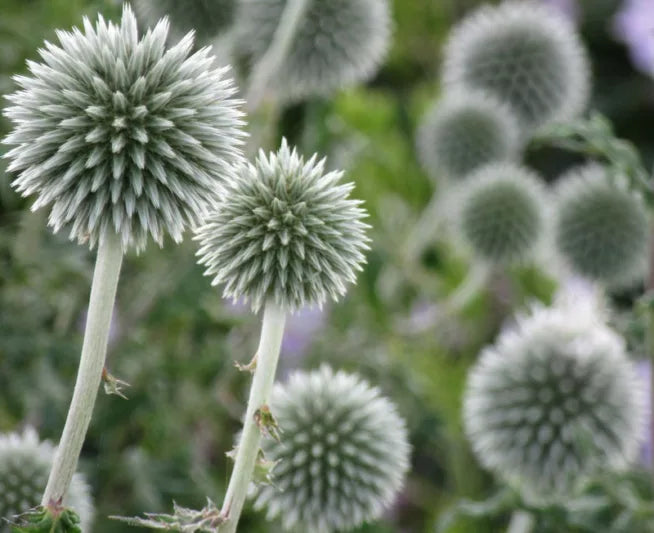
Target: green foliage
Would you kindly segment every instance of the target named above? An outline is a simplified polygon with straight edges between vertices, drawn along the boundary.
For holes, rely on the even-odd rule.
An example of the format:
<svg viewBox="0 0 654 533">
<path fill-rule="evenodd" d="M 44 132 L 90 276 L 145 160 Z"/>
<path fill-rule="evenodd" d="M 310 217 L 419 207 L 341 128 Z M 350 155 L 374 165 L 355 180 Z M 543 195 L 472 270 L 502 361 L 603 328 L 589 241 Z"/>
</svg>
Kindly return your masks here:
<svg viewBox="0 0 654 533">
<path fill-rule="evenodd" d="M 12 533 L 84 533 L 81 528 L 79 517 L 71 510 L 54 505 L 46 507 L 38 507 L 22 515 L 19 520 L 18 524 L 12 527 Z"/>
</svg>

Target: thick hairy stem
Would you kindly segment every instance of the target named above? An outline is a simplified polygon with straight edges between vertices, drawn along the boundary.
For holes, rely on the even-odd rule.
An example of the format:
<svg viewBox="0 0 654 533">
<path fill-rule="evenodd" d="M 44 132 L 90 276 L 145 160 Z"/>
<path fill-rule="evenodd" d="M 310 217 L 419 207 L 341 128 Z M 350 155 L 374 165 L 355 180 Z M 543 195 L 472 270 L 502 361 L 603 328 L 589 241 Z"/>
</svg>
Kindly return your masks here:
<svg viewBox="0 0 654 533">
<path fill-rule="evenodd" d="M 529 533 L 532 531 L 535 524 L 535 520 L 532 514 L 525 511 L 520 510 L 513 513 L 506 533 Z"/>
<path fill-rule="evenodd" d="M 650 401 L 652 406 L 654 406 L 654 306 L 654 302 L 648 301 L 646 338 L 648 355 L 650 359 Z M 654 297 L 654 221 L 650 225 L 650 246 L 649 269 L 646 286 L 646 290 L 650 300 Z M 654 409 L 650 409 L 649 432 L 649 438 L 650 442 L 654 443 Z M 654 483 L 654 452 L 652 450 L 650 460 L 650 467 L 653 485 Z"/>
<path fill-rule="evenodd" d="M 285 321 L 285 312 L 276 305 L 270 302 L 265 305 L 260 341 L 256 356 L 256 366 L 247 407 L 241 439 L 238 444 L 234 467 L 222 507 L 222 511 L 228 520 L 220 529 L 220 533 L 235 533 L 259 452 L 261 439 L 261 431 L 257 423 L 258 416 L 261 408 L 269 403 L 279 357 Z"/>
<path fill-rule="evenodd" d="M 75 470 L 92 414 L 104 366 L 110 325 L 123 254 L 120 236 L 108 232 L 99 244 L 90 296 L 86 325 L 80 362 L 72 400 L 69 409 L 63 432 L 54 460 L 42 501 L 42 505 L 48 505 L 51 501 L 55 502 L 64 497 L 68 490 Z"/>
<path fill-rule="evenodd" d="M 308 5 L 308 0 L 289 0 L 282 13 L 279 23 L 272 40 L 271 45 L 253 69 L 249 86 L 246 96 L 246 108 L 251 113 L 257 109 L 262 100 L 271 80 L 288 54 L 291 44 Z"/>
</svg>

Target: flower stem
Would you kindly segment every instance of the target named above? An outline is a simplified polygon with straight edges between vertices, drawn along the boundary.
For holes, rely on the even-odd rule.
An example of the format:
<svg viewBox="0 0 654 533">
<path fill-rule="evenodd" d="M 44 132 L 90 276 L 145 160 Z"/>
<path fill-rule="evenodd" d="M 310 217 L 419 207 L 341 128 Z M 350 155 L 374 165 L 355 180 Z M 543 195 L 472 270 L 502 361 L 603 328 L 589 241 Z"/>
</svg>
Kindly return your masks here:
<svg viewBox="0 0 654 533">
<path fill-rule="evenodd" d="M 654 296 L 654 222 L 650 222 L 650 229 L 649 271 L 646 282 L 646 290 L 648 305 L 646 319 L 646 347 L 650 362 L 650 406 L 654 406 L 654 302 L 652 301 Z M 648 435 L 650 443 L 654 443 L 654 409 L 650 407 Z M 654 487 L 654 451 L 652 449 L 650 459 L 650 473 L 653 485 Z"/>
<path fill-rule="evenodd" d="M 95 401 L 100 384 L 105 360 L 109 330 L 123 254 L 120 236 L 109 231 L 100 241 L 98 249 L 90 296 L 86 325 L 80 362 L 72 400 L 69 409 L 63 432 L 54 460 L 42 501 L 44 506 L 65 496 L 72 480 L 92 414 Z"/>
<path fill-rule="evenodd" d="M 512 515 L 507 531 L 507 533 L 530 533 L 533 529 L 535 522 L 534 518 L 532 514 L 521 510 L 516 510 Z"/>
<path fill-rule="evenodd" d="M 269 402 L 279 357 L 285 322 L 285 312 L 273 303 L 267 302 L 264 311 L 260 341 L 256 357 L 256 365 L 245 417 L 243 431 L 237 450 L 234 467 L 222 507 L 222 512 L 228 519 L 220 529 L 220 533 L 234 533 L 237 527 L 259 451 L 261 438 L 261 433 L 256 421 L 258 411 Z"/>
<path fill-rule="evenodd" d="M 253 112 L 261 102 L 273 76 L 277 73 L 279 67 L 290 50 L 291 44 L 308 5 L 308 0 L 289 0 L 286 4 L 269 48 L 257 63 L 253 69 L 249 86 L 246 96 L 247 108 L 249 112 Z"/>
</svg>

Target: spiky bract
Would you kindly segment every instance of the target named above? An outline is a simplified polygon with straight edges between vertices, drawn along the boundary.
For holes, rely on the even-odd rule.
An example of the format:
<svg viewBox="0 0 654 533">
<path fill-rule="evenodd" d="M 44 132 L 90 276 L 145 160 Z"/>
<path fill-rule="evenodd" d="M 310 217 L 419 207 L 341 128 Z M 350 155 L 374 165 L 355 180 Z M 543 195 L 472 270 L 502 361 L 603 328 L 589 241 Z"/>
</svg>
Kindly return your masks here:
<svg viewBox="0 0 654 533">
<path fill-rule="evenodd" d="M 497 6 L 484 6 L 475 11 L 454 29 L 445 51 L 444 80 L 447 88 L 455 92 L 467 88 L 485 90 L 513 107 L 524 128 L 532 129 L 551 121 L 569 119 L 582 111 L 587 102 L 589 91 L 589 69 L 587 55 L 573 26 L 566 18 L 553 9 L 533 1 L 509 0 Z"/>
<path fill-rule="evenodd" d="M 309 373 L 297 372 L 283 385 L 276 385 L 271 400 L 271 409 L 282 431 L 280 443 L 268 438 L 262 442 L 267 460 L 279 461 L 273 471 L 273 484 L 262 488 L 256 500 L 256 508 L 267 507 L 269 518 L 280 517 L 285 529 L 321 533 L 350 530 L 364 522 L 377 518 L 392 501 L 401 487 L 409 464 L 410 447 L 404 422 L 391 402 L 381 395 L 380 391 L 355 375 L 334 371 L 325 365 L 318 370 Z"/>
<path fill-rule="evenodd" d="M 362 221 L 367 215 L 360 201 L 349 198 L 353 183 L 339 183 L 343 173 L 339 171 L 324 172 L 325 160 L 317 161 L 316 154 L 307 162 L 283 140 L 280 150 L 267 156 L 261 150 L 254 164 L 243 165 L 237 178 L 226 184 L 223 198 L 198 232 L 200 264 L 206 265 L 206 274 L 214 277 L 212 285 L 224 284 L 224 297 L 246 300 L 255 311 L 268 299 L 284 309 L 292 311 L 304 306 L 322 305 L 328 297 L 335 300 L 345 293 L 347 284 L 354 282 L 356 272 L 361 270 L 368 241 L 365 231 L 369 226 Z"/>
<path fill-rule="evenodd" d="M 176 241 L 181 240 L 186 225 L 198 223 L 208 205 L 217 195 L 217 185 L 232 173 L 232 164 L 241 159 L 242 122 L 237 100 L 232 97 L 235 90 L 224 69 L 211 69 L 212 59 L 207 48 L 192 53 L 193 37 L 189 34 L 170 50 L 165 49 L 169 23 L 162 21 L 139 41 L 135 16 L 126 5 L 120 25 L 105 22 L 101 15 L 95 27 L 84 18 L 84 31 L 56 32 L 61 46 L 48 43 L 40 53 L 44 63 L 28 62 L 32 77 L 20 76 L 14 78 L 23 89 L 7 97 L 14 104 L 4 112 L 15 124 L 15 129 L 3 142 L 17 146 L 5 155 L 12 160 L 8 169 L 18 175 L 12 185 L 23 195 L 37 195 L 34 208 L 51 205 L 49 224 L 57 231 L 63 227 L 70 228 L 70 237 L 82 242 L 89 240 L 92 246 L 108 230 L 120 234 L 124 247 L 144 248 L 149 234 L 160 245 L 166 232 Z"/>
<path fill-rule="evenodd" d="M 9 519 L 39 505 L 45 488 L 54 457 L 54 448 L 48 441 L 40 442 L 34 428 L 27 428 L 21 433 L 0 434 L 0 533 L 9 533 L 10 528 L 3 518 Z M 93 516 L 93 506 L 89 487 L 82 475 L 77 472 L 73 477 L 71 485 L 63 504 L 73 509 L 80 517 L 82 532 L 90 531 L 90 526 Z"/>
<path fill-rule="evenodd" d="M 515 327 L 502 333 L 495 344 L 483 350 L 479 360 L 469 375 L 464 397 L 464 417 L 466 432 L 480 463 L 520 490 L 527 499 L 541 503 L 565 499 L 589 477 L 604 469 L 622 469 L 637 455 L 645 421 L 643 389 L 626 354 L 624 340 L 604 323 L 600 316 L 571 302 L 567 307 L 535 308 L 529 315 L 520 317 Z"/>
<path fill-rule="evenodd" d="M 493 163 L 482 168 L 469 177 L 459 190 L 457 222 L 461 236 L 479 258 L 492 263 L 508 263 L 524 259 L 533 249 L 545 232 L 545 206 L 547 202 L 547 192 L 541 185 L 538 178 L 530 171 L 518 165 L 509 163 Z"/>
<path fill-rule="evenodd" d="M 612 286 L 626 286 L 642 278 L 646 270 L 648 246 L 648 214 L 642 198 L 627 188 L 624 183 L 620 183 L 620 176 L 611 176 L 607 168 L 597 165 L 589 165 L 580 169 L 572 171 L 561 179 L 557 209 L 555 235 L 557 248 L 572 269 L 585 276 Z"/>
<path fill-rule="evenodd" d="M 436 102 L 425 117 L 419 129 L 417 139 L 417 147 L 422 164 L 433 179 L 462 179 L 483 165 L 496 161 L 510 160 L 516 157 L 519 147 L 519 124 L 511 108 L 492 97 L 476 92 L 465 92 L 462 94 L 448 95 Z"/>
<path fill-rule="evenodd" d="M 308 4 L 299 26 L 295 34 L 288 54 L 273 81 L 278 97 L 287 100 L 297 100 L 316 95 L 328 95 L 337 90 L 366 80 L 374 74 L 386 54 L 390 39 L 391 18 L 388 0 L 307 0 Z M 239 18 L 241 48 L 256 62 L 269 48 L 288 0 L 242 0 Z"/>
<path fill-rule="evenodd" d="M 196 33 L 197 39 L 201 42 L 208 42 L 222 32 L 229 28 L 234 23 L 238 0 L 133 0 L 132 4 L 139 20 L 145 28 L 155 26 L 157 22 L 165 16 L 169 18 L 173 32 L 180 37 L 193 29 Z"/>
</svg>

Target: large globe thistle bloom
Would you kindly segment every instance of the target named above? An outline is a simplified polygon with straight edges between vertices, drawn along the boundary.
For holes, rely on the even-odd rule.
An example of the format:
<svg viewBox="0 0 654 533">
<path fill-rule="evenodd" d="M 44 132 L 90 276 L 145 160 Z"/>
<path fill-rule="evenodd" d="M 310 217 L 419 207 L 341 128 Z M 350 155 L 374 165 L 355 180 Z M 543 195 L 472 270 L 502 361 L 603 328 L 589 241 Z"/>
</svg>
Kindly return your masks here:
<svg viewBox="0 0 654 533">
<path fill-rule="evenodd" d="M 295 100 L 317 95 L 327 95 L 338 89 L 364 81 L 372 76 L 385 56 L 389 45 L 391 24 L 390 9 L 387 0 L 307 0 L 308 4 L 293 38 L 288 55 L 284 59 L 273 80 L 278 97 L 287 100 Z M 242 0 L 238 18 L 240 41 L 241 47 L 256 63 L 270 47 L 288 0 Z"/>
<path fill-rule="evenodd" d="M 455 192 L 457 209 L 456 224 L 461 237 L 479 259 L 495 264 L 505 264 L 525 259 L 534 249 L 546 232 L 546 206 L 548 199 L 547 192 L 540 182 L 538 177 L 530 171 L 516 164 L 499 162 L 487 165 L 474 173 L 459 186 L 459 190 Z"/>
<path fill-rule="evenodd" d="M 242 165 L 237 178 L 226 183 L 222 200 L 208 217 L 205 225 L 199 229 L 197 237 L 201 243 L 199 263 L 206 266 L 206 274 L 214 277 L 212 285 L 224 284 L 224 296 L 236 299 L 243 297 L 256 310 L 269 300 L 281 308 L 292 311 L 306 305 L 321 305 L 328 298 L 336 299 L 345 293 L 347 283 L 354 283 L 356 271 L 361 271 L 368 240 L 364 232 L 368 226 L 362 221 L 368 214 L 360 207 L 361 201 L 349 198 L 353 183 L 339 183 L 343 173 L 338 171 L 325 172 L 325 159 L 318 161 L 315 155 L 306 162 L 284 140 L 278 152 L 267 156 L 261 151 L 254 164 Z"/>
<path fill-rule="evenodd" d="M 570 267 L 578 273 L 611 286 L 626 286 L 644 277 L 647 265 L 649 217 L 643 199 L 637 194 L 629 189 L 624 179 L 620 183 L 620 176 L 611 176 L 609 168 L 593 164 L 572 171 L 562 178 L 559 186 L 555 235 L 557 248 Z"/>
<path fill-rule="evenodd" d="M 133 0 L 133 6 L 140 23 L 147 27 L 155 25 L 161 18 L 168 16 L 173 30 L 179 38 L 191 30 L 195 31 L 199 41 L 207 42 L 229 28 L 234 21 L 238 0 Z"/>
<path fill-rule="evenodd" d="M 48 441 L 40 442 L 35 430 L 28 427 L 21 433 L 0 434 L 0 533 L 9 533 L 10 527 L 1 518 L 9 519 L 40 505 L 41 498 L 53 460 L 54 448 Z M 81 473 L 76 473 L 73 479 L 69 490 L 62 504 L 71 508 L 79 515 L 82 531 L 88 532 L 93 518 L 93 506 L 89 487 Z"/>
<path fill-rule="evenodd" d="M 166 233 L 178 242 L 186 225 L 198 223 L 209 202 L 217 196 L 217 185 L 230 175 L 232 165 L 239 160 L 243 135 L 241 115 L 231 79 L 227 78 L 225 69 L 213 69 L 209 48 L 204 48 L 192 54 L 193 38 L 191 34 L 166 51 L 168 22 L 164 19 L 139 40 L 135 18 L 130 8 L 125 6 L 120 24 L 107 23 L 100 15 L 95 27 L 84 18 L 84 30 L 58 31 L 59 46 L 49 43 L 40 52 L 43 63 L 27 62 L 32 76 L 15 76 L 21 90 L 8 97 L 12 104 L 4 113 L 15 125 L 15 129 L 3 142 L 16 146 L 5 155 L 11 160 L 8 170 L 18 175 L 12 185 L 23 195 L 37 195 L 34 207 L 51 206 L 49 224 L 57 231 L 65 227 L 80 243 L 89 239 L 92 247 L 104 233 L 111 231 L 120 235 L 124 247 L 143 248 L 149 235 L 160 245 Z"/>
<path fill-rule="evenodd" d="M 279 442 L 269 439 L 264 440 L 263 447 L 267 460 L 280 462 L 273 469 L 273 484 L 263 487 L 256 500 L 256 507 L 267 507 L 269 519 L 279 516 L 285 529 L 321 533 L 350 530 L 366 521 L 376 519 L 392 501 L 401 487 L 408 468 L 410 451 L 405 424 L 392 403 L 381 395 L 380 391 L 355 375 L 334 371 L 324 365 L 320 370 L 308 373 L 298 371 L 283 385 L 276 385 L 271 400 L 271 407 L 282 431 Z"/>
<path fill-rule="evenodd" d="M 510 160 L 516 157 L 520 146 L 520 133 L 518 121 L 510 107 L 492 97 L 479 92 L 467 91 L 461 94 L 447 95 L 436 102 L 424 118 L 418 131 L 417 142 L 418 154 L 424 167 L 433 179 L 448 179 L 459 180 L 486 164 L 498 161 Z"/>
<path fill-rule="evenodd" d="M 502 333 L 495 344 L 483 350 L 479 360 L 469 375 L 464 398 L 464 418 L 466 431 L 477 457 L 481 464 L 521 490 L 526 498 L 535 502 L 562 501 L 586 479 L 604 469 L 622 469 L 637 455 L 645 421 L 643 392 L 634 369 L 625 352 L 625 341 L 607 326 L 588 306 L 579 307 L 577 301 L 553 308 L 536 308 L 528 315 L 519 317 L 515 327 Z"/>
<path fill-rule="evenodd" d="M 524 128 L 532 129 L 554 120 L 570 119 L 583 110 L 587 102 L 589 91 L 589 71 L 587 55 L 573 26 L 565 17 L 548 7 L 534 1 L 510 0 L 496 6 L 484 6 L 475 11 L 454 29 L 445 50 L 444 80 L 447 88 L 455 92 L 465 88 L 485 90 L 513 107 Z"/>
</svg>

